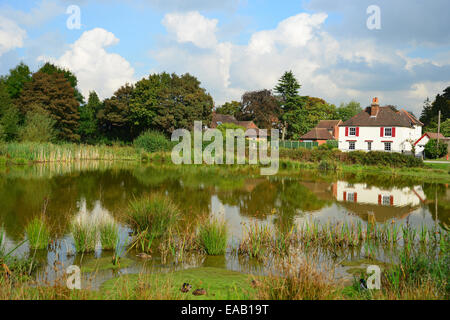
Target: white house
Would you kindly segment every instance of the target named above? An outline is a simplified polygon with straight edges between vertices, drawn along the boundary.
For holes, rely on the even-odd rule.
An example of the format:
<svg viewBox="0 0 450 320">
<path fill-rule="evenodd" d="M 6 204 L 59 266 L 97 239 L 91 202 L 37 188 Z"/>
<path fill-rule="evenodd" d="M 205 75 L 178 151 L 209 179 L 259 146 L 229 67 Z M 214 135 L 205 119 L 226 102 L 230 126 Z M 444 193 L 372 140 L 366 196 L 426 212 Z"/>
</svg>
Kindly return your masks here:
<svg viewBox="0 0 450 320">
<path fill-rule="evenodd" d="M 398 111 L 394 106 L 388 106 L 380 107 L 378 103 L 378 98 L 374 98 L 371 106 L 362 111 L 339 126 L 339 149 L 342 151 L 354 151 L 358 150 L 365 151 L 383 151 L 388 152 L 411 153 L 414 144 L 422 135 L 422 128 L 423 124 L 412 115 L 404 110 Z"/>
</svg>

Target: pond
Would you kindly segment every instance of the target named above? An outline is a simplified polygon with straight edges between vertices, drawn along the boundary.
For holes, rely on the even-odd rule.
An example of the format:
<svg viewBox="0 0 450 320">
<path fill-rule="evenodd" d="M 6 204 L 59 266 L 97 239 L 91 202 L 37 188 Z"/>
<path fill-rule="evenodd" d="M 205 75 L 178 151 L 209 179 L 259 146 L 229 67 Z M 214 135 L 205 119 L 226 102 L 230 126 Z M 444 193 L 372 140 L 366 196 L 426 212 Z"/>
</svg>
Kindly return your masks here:
<svg viewBox="0 0 450 320">
<path fill-rule="evenodd" d="M 60 260 L 64 266 L 88 264 L 102 257 L 111 258 L 112 252 L 102 252 L 100 247 L 94 254 L 75 255 L 73 242 L 68 229 L 73 219 L 86 219 L 93 222 L 100 217 L 120 221 L 131 200 L 145 194 L 158 193 L 166 195 L 178 205 L 185 221 L 194 221 L 208 216 L 224 218 L 228 227 L 230 248 L 237 246 L 243 235 L 244 226 L 254 223 L 263 224 L 276 229 L 291 229 L 307 221 L 332 222 L 391 223 L 416 227 L 440 228 L 450 225 L 450 191 L 448 185 L 399 181 L 389 177 L 363 177 L 321 174 L 311 171 L 266 177 L 229 171 L 224 168 L 185 168 L 166 166 L 157 167 L 142 164 L 101 162 L 81 162 L 68 164 L 60 163 L 9 168 L 0 171 L 0 225 L 4 232 L 6 246 L 11 249 L 25 238 L 25 227 L 32 218 L 44 213 L 50 224 L 53 239 L 48 250 L 30 250 L 26 242 L 17 250 L 16 255 L 32 256 L 41 263 L 36 275 L 42 280 L 55 277 L 55 263 Z M 165 262 L 157 255 L 150 261 L 141 261 L 132 249 L 123 254 L 132 262 L 118 270 L 105 270 L 90 278 L 93 287 L 97 287 L 103 280 L 125 273 L 139 273 L 144 265 L 152 270 L 170 270 L 195 266 L 211 266 L 249 273 L 265 272 L 267 266 L 251 259 L 244 259 L 230 249 L 224 257 L 211 257 L 205 256 L 181 262 Z M 131 230 L 124 224 L 120 224 L 120 234 L 123 244 L 130 240 Z M 345 257 L 350 260 L 364 259 L 363 255 Z M 379 253 L 376 259 L 387 260 L 385 253 Z M 345 267 L 341 273 L 345 275 Z"/>
</svg>

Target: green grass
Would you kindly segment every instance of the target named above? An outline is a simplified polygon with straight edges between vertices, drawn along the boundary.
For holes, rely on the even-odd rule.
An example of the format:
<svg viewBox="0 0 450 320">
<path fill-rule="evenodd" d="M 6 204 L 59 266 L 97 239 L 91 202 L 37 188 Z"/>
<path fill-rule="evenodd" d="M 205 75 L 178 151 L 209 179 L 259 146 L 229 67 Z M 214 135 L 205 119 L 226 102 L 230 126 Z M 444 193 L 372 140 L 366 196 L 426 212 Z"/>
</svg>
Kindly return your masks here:
<svg viewBox="0 0 450 320">
<path fill-rule="evenodd" d="M 252 276 L 224 269 L 207 267 L 184 270 L 166 273 L 155 273 L 147 275 L 127 275 L 114 279 L 109 280 L 102 285 L 101 291 L 105 298 L 110 299 L 154 299 L 163 298 L 177 300 L 244 300 L 254 298 L 255 290 L 251 287 Z M 181 294 L 180 289 L 184 283 L 188 283 L 192 285 L 191 292 Z M 208 293 L 203 296 L 193 296 L 192 291 L 203 288 Z"/>
<path fill-rule="evenodd" d="M 119 229 L 118 225 L 114 222 L 105 222 L 100 224 L 99 228 L 101 245 L 102 245 L 102 250 L 114 250 L 119 239 Z"/>
<path fill-rule="evenodd" d="M 46 223 L 44 217 L 37 217 L 32 220 L 29 223 L 26 227 L 25 231 L 28 241 L 30 249 L 37 249 L 41 250 L 46 249 L 49 243 L 50 237 L 50 232 Z"/>
<path fill-rule="evenodd" d="M 212 219 L 200 225 L 198 237 L 200 242 L 200 244 L 208 255 L 221 255 L 225 254 L 227 245 L 227 226 L 225 221 L 220 220 L 216 219 Z"/>
<path fill-rule="evenodd" d="M 79 222 L 75 222 L 71 224 L 71 231 L 74 241 L 75 248 L 78 253 L 83 253 L 94 252 L 96 244 L 97 227 L 88 224 L 84 224 Z"/>
<path fill-rule="evenodd" d="M 157 238 L 165 234 L 169 228 L 175 224 L 179 216 L 179 209 L 168 197 L 161 194 L 154 194 L 149 196 L 147 195 L 131 201 L 128 209 L 125 215 L 127 222 L 136 233 L 148 232 L 150 236 Z"/>
</svg>

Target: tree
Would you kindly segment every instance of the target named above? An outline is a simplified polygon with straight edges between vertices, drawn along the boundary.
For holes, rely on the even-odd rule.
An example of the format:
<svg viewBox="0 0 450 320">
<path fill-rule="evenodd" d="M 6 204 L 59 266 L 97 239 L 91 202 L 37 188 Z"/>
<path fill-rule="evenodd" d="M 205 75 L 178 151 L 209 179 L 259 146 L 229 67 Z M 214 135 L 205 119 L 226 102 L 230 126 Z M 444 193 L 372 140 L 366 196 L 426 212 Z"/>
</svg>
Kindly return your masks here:
<svg viewBox="0 0 450 320">
<path fill-rule="evenodd" d="M 10 70 L 10 74 L 6 78 L 5 83 L 11 99 L 17 99 L 20 95 L 23 88 L 25 84 L 31 81 L 31 72 L 28 66 L 23 63 L 21 63 L 13 69 Z"/>
<path fill-rule="evenodd" d="M 68 80 L 72 87 L 75 91 L 75 97 L 80 104 L 84 104 L 84 98 L 77 88 L 78 81 L 76 76 L 69 70 L 62 68 L 48 62 L 47 61 L 38 71 L 38 72 L 42 72 L 51 75 L 57 73 L 61 73 Z"/>
<path fill-rule="evenodd" d="M 337 108 L 337 112 L 338 118 L 344 122 L 348 120 L 354 116 L 362 111 L 362 109 L 359 103 L 353 100 L 347 104 L 341 103 L 341 104 L 339 108 Z"/>
<path fill-rule="evenodd" d="M 439 145 L 437 142 L 437 139 L 432 139 L 428 141 L 428 142 L 425 146 L 425 155 L 427 158 L 434 159 L 442 157 L 447 154 L 448 147 L 446 143 L 439 141 Z"/>
<path fill-rule="evenodd" d="M 450 118 L 448 118 L 448 119 L 441 123 L 441 125 L 440 132 L 446 137 L 450 137 Z"/>
<path fill-rule="evenodd" d="M 437 127 L 438 119 L 438 114 L 441 110 L 441 121 L 446 121 L 450 116 L 450 86 L 443 91 L 443 94 L 438 94 L 432 103 L 428 97 L 425 101 L 423 108 L 420 119 L 421 122 L 425 124 L 426 130 L 433 131 L 437 131 Z"/>
<path fill-rule="evenodd" d="M 186 74 L 179 76 L 175 74 L 162 73 L 150 75 L 147 79 L 143 79 L 136 83 L 130 106 L 130 119 L 136 135 L 149 128 L 155 129 L 169 135 L 176 129 L 192 129 L 194 125 L 194 120 L 203 120 L 208 126 L 211 119 L 212 110 L 214 103 L 212 97 L 208 94 L 204 88 L 200 87 L 200 82 L 193 76 Z"/>
<path fill-rule="evenodd" d="M 134 137 L 131 131 L 130 110 L 130 105 L 134 88 L 132 85 L 126 84 L 117 90 L 111 98 L 105 100 L 103 104 L 103 108 L 99 110 L 97 117 L 102 131 L 107 137 L 112 138 L 131 141 Z"/>
<path fill-rule="evenodd" d="M 0 114 L 1 140 L 10 141 L 15 139 L 17 135 L 19 126 L 20 118 L 19 113 L 16 107 L 12 102 L 8 92 L 7 87 L 4 81 L 0 81 Z"/>
<path fill-rule="evenodd" d="M 238 119 L 244 121 L 254 121 L 256 125 L 262 128 L 267 129 L 271 129 L 274 123 L 278 122 L 280 113 L 280 107 L 276 97 L 273 96 L 270 90 L 264 89 L 264 90 L 249 92 L 245 93 L 242 98 L 242 107 L 238 114 Z"/>
<path fill-rule="evenodd" d="M 283 101 L 285 101 L 290 98 L 297 96 L 298 96 L 298 92 L 301 87 L 294 75 L 292 71 L 288 71 L 283 74 L 275 88 L 275 92 L 279 94 L 281 97 Z"/>
<path fill-rule="evenodd" d="M 221 114 L 236 116 L 239 112 L 241 108 L 242 107 L 240 102 L 234 101 L 230 101 L 232 102 L 227 102 L 221 106 L 216 109 L 216 113 Z"/>
<path fill-rule="evenodd" d="M 88 103 L 84 106 L 80 106 L 79 110 L 80 114 L 80 118 L 79 133 L 82 141 L 86 141 L 93 142 L 97 138 L 98 128 L 98 124 L 97 113 L 101 110 L 103 106 L 96 92 L 92 90 L 89 95 Z"/>
<path fill-rule="evenodd" d="M 51 117 L 56 121 L 55 127 L 58 131 L 59 137 L 64 140 L 74 141 L 79 141 L 80 137 L 78 133 L 79 107 L 79 102 L 75 99 L 74 90 L 69 81 L 60 73 L 49 74 L 41 72 L 33 74 L 31 82 L 26 83 L 18 100 L 22 114 L 27 114 L 35 105 L 39 106 L 48 112 Z"/>
</svg>

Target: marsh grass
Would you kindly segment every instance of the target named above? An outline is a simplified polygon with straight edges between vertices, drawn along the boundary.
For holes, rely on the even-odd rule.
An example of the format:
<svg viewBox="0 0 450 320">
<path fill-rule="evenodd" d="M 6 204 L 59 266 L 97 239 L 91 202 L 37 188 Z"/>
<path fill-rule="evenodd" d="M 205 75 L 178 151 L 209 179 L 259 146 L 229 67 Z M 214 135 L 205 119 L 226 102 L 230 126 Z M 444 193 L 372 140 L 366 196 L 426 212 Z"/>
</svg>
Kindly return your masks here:
<svg viewBox="0 0 450 320">
<path fill-rule="evenodd" d="M 221 255 L 225 254 L 227 246 L 227 226 L 225 220 L 215 219 L 209 219 L 202 223 L 200 225 L 198 233 L 198 236 L 200 244 L 204 250 L 208 255 Z"/>
<path fill-rule="evenodd" d="M 150 235 L 156 238 L 163 236 L 168 230 L 171 227 L 175 224 L 180 214 L 180 210 L 168 197 L 161 194 L 153 194 L 144 196 L 143 196 L 130 202 L 129 207 L 125 214 L 125 218 L 127 222 L 136 233 L 146 232 Z"/>
<path fill-rule="evenodd" d="M 242 241 L 240 243 L 238 250 L 238 254 L 246 255 L 251 258 L 261 259 L 267 254 L 272 241 L 273 236 L 271 230 L 268 226 L 255 223 L 250 223 L 248 226 L 244 224 L 244 233 Z"/>
<path fill-rule="evenodd" d="M 44 215 L 40 216 L 41 217 L 36 217 L 30 221 L 26 227 L 25 231 L 28 241 L 30 249 L 42 250 L 47 248 L 50 240 L 50 232 Z"/>
<path fill-rule="evenodd" d="M 94 252 L 96 247 L 98 227 L 94 225 L 83 223 L 79 221 L 76 221 L 71 224 L 71 232 L 73 237 L 75 248 L 77 253 L 83 253 Z"/>
<path fill-rule="evenodd" d="M 102 250 L 115 250 L 117 244 L 119 240 L 119 228 L 117 224 L 113 221 L 111 222 L 104 222 L 99 224 L 98 228 L 100 235 L 100 239 L 102 247 Z"/>
</svg>

